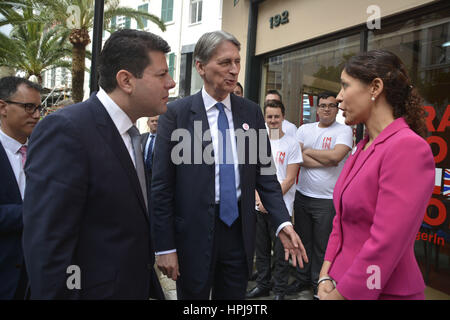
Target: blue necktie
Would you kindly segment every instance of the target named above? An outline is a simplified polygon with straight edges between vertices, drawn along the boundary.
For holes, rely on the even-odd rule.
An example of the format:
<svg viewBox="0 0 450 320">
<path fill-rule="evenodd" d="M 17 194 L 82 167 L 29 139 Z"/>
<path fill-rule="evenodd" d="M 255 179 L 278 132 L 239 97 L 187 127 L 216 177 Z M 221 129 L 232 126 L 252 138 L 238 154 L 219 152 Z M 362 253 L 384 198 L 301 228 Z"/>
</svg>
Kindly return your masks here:
<svg viewBox="0 0 450 320">
<path fill-rule="evenodd" d="M 152 168 L 152 164 L 153 148 L 155 137 L 154 133 L 153 135 L 152 133 L 150 137 L 151 137 L 147 153 L 146 161 L 145 162 L 147 169 L 151 170 Z"/>
<path fill-rule="evenodd" d="M 235 176 L 234 163 L 227 163 L 226 160 L 228 151 L 230 159 L 232 159 L 231 138 L 228 132 L 229 126 L 227 117 L 224 110 L 224 105 L 221 103 L 217 103 L 216 106 L 219 110 L 218 123 L 218 128 L 221 133 L 222 143 L 222 154 L 219 153 L 220 160 L 219 161 L 219 172 L 220 194 L 220 219 L 230 227 L 237 218 L 239 214 L 238 209 L 236 191 Z"/>
</svg>

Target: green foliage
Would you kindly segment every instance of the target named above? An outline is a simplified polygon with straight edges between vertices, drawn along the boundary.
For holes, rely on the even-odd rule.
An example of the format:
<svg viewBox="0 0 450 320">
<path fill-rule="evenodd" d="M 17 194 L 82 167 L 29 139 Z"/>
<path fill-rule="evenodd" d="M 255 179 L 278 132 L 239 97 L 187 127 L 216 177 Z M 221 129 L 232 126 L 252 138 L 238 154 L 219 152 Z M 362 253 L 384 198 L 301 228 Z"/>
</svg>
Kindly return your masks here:
<svg viewBox="0 0 450 320">
<path fill-rule="evenodd" d="M 41 73 L 45 70 L 56 67 L 67 67 L 72 66 L 72 70 L 85 69 L 84 59 L 79 66 L 72 62 L 78 59 L 71 59 L 73 53 L 70 49 L 72 45 L 69 41 L 69 34 L 74 31 L 74 24 L 68 22 L 71 15 L 69 8 L 74 6 L 79 8 L 79 13 L 77 29 L 92 30 L 94 21 L 94 14 L 95 0 L 0 0 L 0 14 L 4 16 L 0 20 L 0 26 L 11 24 L 13 28 L 10 38 L 0 33 L 0 65 L 12 66 L 18 70 L 23 70 L 29 75 L 37 75 L 41 80 Z M 104 29 L 111 32 L 110 23 L 113 17 L 124 16 L 136 20 L 139 29 L 144 28 L 144 20 L 150 21 L 163 31 L 165 31 L 165 24 L 155 15 L 135 9 L 119 6 L 119 0 L 105 0 L 104 19 Z M 76 73 L 72 78 L 72 84 L 84 82 Z M 86 52 L 86 59 L 91 57 L 90 52 Z M 78 92 L 76 96 L 82 96 L 82 92 Z M 79 90 L 73 86 L 75 91 Z"/>
<path fill-rule="evenodd" d="M 70 57 L 71 51 L 67 39 L 69 34 L 67 30 L 44 22 L 42 15 L 36 15 L 30 5 L 17 10 L 13 7 L 9 8 L 2 7 L 2 14 L 11 21 L 23 21 L 20 23 L 15 23 L 9 36 L 0 33 L 0 65 L 12 67 L 17 71 L 22 71 L 26 73 L 26 78 L 34 74 L 41 81 L 43 72 L 51 68 L 60 67 L 70 67 Z"/>
</svg>

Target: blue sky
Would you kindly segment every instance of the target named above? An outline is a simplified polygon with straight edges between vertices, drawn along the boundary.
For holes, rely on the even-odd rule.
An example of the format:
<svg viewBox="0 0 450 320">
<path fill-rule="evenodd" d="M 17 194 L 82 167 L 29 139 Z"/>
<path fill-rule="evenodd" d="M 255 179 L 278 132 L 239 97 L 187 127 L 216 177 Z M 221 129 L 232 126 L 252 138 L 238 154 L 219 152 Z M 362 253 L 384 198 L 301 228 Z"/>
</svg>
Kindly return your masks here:
<svg viewBox="0 0 450 320">
<path fill-rule="evenodd" d="M 11 30 L 11 26 L 7 25 L 8 26 L 4 26 L 0 27 L 0 32 L 4 33 L 4 34 L 8 35 Z"/>
<path fill-rule="evenodd" d="M 4 26 L 0 27 L 0 32 L 5 33 L 3 34 L 9 35 L 10 30 L 11 32 L 12 27 L 9 25 Z M 1 16 L 0 14 L 0 18 L 3 18 L 2 14 Z"/>
</svg>

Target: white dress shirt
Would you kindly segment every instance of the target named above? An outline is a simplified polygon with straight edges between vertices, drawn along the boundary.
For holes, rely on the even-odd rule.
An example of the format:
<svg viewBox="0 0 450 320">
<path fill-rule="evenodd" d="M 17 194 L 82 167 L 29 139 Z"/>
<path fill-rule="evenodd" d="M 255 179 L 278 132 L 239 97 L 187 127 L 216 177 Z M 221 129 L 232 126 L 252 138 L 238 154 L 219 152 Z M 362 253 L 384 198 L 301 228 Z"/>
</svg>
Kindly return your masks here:
<svg viewBox="0 0 450 320">
<path fill-rule="evenodd" d="M 108 95 L 101 87 L 97 93 L 97 97 L 103 105 L 111 118 L 113 122 L 120 134 L 131 158 L 135 167 L 136 167 L 136 164 L 131 138 L 127 131 L 134 125 L 131 120 L 128 116 Z"/>
<path fill-rule="evenodd" d="M 219 159 L 218 124 L 219 109 L 215 106 L 218 102 L 207 93 L 204 87 L 202 89 L 202 96 L 210 129 L 214 152 L 215 166 L 215 202 L 219 204 L 220 198 L 220 191 L 219 170 L 220 166 Z M 236 139 L 234 129 L 233 116 L 232 116 L 230 95 L 228 94 L 226 98 L 220 102 L 225 106 L 224 110 L 228 120 L 229 131 L 231 139 L 231 145 L 233 156 L 235 179 L 237 198 L 239 201 L 241 194 L 240 183 L 239 166 L 238 157 L 236 149 Z"/>
<path fill-rule="evenodd" d="M 0 127 L 0 141 L 6 153 L 14 173 L 20 192 L 23 201 L 26 182 L 25 175 L 22 165 L 22 156 L 19 152 L 19 150 L 22 146 L 22 144 L 16 140 L 5 134 Z M 28 143 L 28 139 L 25 144 L 26 146 Z"/>
</svg>

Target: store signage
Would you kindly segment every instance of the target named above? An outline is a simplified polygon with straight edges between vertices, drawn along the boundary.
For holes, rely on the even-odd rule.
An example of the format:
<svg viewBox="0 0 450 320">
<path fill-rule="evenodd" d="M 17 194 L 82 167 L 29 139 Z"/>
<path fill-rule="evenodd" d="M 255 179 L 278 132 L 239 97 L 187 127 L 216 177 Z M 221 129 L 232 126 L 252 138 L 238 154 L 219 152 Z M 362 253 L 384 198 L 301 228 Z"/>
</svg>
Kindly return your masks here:
<svg viewBox="0 0 450 320">
<path fill-rule="evenodd" d="M 273 29 L 274 27 L 278 27 L 282 24 L 285 24 L 289 22 L 289 12 L 286 10 L 280 14 L 270 17 L 270 28 Z"/>
<path fill-rule="evenodd" d="M 449 233 L 450 224 L 446 224 L 448 214 L 445 200 L 449 201 L 450 193 L 450 171 L 445 162 L 448 152 L 448 141 L 446 141 L 444 133 L 450 125 L 450 105 L 448 105 L 437 127 L 433 124 L 433 121 L 436 117 L 436 109 L 432 106 L 425 106 L 424 108 L 427 113 L 426 121 L 427 129 L 433 134 L 427 138 L 427 142 L 431 145 L 436 145 L 438 150 L 438 151 L 434 158 L 436 165 L 436 173 L 435 186 L 433 192 L 434 197 L 430 198 L 429 206 L 437 208 L 437 215 L 429 216 L 429 211 L 426 212 L 424 218 L 424 222 L 433 227 L 437 227 L 438 229 L 442 229 L 445 233 Z"/>
</svg>

